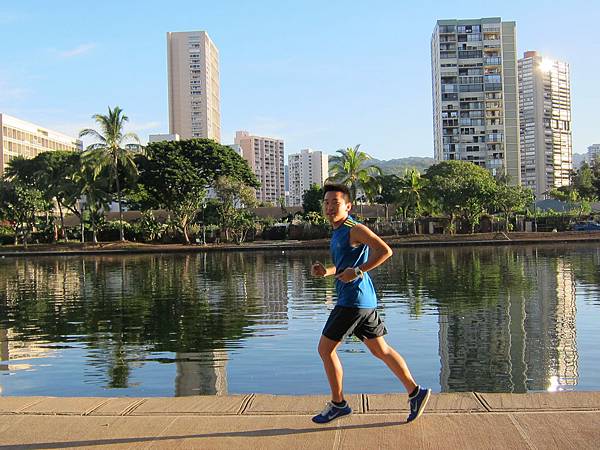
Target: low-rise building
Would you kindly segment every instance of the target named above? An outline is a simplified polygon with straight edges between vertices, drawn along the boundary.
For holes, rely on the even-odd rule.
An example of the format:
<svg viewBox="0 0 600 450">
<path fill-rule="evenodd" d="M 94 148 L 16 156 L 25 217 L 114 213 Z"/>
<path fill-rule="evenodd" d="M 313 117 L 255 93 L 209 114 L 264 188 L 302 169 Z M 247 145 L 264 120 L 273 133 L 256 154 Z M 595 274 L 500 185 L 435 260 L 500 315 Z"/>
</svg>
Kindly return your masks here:
<svg viewBox="0 0 600 450">
<path fill-rule="evenodd" d="M 8 115 L 0 112 L 0 175 L 2 175 L 10 160 L 17 157 L 32 158 L 43 152 L 60 150 L 71 151 L 83 151 L 83 142 L 76 138 Z"/>
</svg>

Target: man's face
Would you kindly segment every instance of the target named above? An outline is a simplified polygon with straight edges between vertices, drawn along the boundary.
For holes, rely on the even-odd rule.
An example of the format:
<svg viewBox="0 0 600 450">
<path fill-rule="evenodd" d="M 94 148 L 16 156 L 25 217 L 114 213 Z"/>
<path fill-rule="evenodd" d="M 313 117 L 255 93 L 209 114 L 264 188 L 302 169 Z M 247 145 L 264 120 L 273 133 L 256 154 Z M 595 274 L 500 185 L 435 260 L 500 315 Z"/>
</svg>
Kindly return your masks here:
<svg viewBox="0 0 600 450">
<path fill-rule="evenodd" d="M 351 203 L 346 201 L 344 194 L 342 192 L 330 191 L 325 194 L 323 204 L 324 213 L 331 224 L 334 224 L 343 220 L 346 218 L 351 208 Z"/>
</svg>

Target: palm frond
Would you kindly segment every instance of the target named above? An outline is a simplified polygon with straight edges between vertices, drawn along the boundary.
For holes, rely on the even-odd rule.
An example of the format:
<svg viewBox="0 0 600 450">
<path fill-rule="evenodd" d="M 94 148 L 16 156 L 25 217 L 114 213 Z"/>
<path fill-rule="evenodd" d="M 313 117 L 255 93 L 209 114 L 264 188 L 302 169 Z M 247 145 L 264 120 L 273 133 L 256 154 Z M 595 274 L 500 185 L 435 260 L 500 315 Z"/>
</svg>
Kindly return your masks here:
<svg viewBox="0 0 600 450">
<path fill-rule="evenodd" d="M 97 131 L 93 129 L 84 129 L 79 132 L 79 137 L 85 137 L 90 136 L 103 143 L 106 143 L 106 138 L 101 134 Z"/>
<path fill-rule="evenodd" d="M 136 143 L 140 143 L 140 139 L 137 134 L 132 132 L 128 132 L 123 135 L 122 138 L 123 141 L 131 140 L 135 142 Z"/>
</svg>

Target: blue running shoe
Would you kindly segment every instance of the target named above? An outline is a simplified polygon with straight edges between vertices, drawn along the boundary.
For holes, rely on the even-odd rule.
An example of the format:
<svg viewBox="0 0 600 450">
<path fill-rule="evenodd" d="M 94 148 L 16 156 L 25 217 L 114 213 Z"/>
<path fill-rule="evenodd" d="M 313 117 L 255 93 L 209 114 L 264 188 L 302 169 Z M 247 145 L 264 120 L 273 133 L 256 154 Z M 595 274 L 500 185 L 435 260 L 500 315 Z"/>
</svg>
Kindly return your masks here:
<svg viewBox="0 0 600 450">
<path fill-rule="evenodd" d="M 352 410 L 346 401 L 345 406 L 338 407 L 331 402 L 327 402 L 325 409 L 320 413 L 312 418 L 312 421 L 319 424 L 324 424 L 329 422 L 335 419 L 351 414 Z"/>
<path fill-rule="evenodd" d="M 409 397 L 410 409 L 410 413 L 407 419 L 407 422 L 411 422 L 421 416 L 430 397 L 431 393 L 431 389 L 427 389 L 419 387 L 418 392 L 413 397 Z"/>
</svg>

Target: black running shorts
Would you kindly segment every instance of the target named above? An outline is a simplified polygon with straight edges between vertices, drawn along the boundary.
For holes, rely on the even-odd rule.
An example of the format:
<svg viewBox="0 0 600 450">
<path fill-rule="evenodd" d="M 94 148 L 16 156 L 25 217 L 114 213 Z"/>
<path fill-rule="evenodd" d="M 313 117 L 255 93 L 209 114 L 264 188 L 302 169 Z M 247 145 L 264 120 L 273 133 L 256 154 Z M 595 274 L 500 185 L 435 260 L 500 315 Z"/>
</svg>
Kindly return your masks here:
<svg viewBox="0 0 600 450">
<path fill-rule="evenodd" d="M 363 341 L 367 339 L 383 336 L 388 333 L 383 321 L 380 317 L 375 308 L 355 308 L 351 307 L 335 306 L 330 315 L 324 327 L 322 334 L 329 339 L 336 341 L 342 341 L 344 338 L 353 334 Z"/>
</svg>

